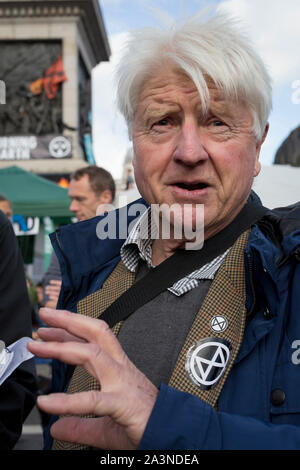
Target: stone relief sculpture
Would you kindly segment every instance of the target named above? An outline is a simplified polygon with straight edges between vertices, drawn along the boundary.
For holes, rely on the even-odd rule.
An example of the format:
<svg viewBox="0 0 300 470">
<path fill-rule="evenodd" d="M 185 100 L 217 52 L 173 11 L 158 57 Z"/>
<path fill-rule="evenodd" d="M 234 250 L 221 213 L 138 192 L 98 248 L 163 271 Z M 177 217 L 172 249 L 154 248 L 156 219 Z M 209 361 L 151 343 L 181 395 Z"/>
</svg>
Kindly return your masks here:
<svg viewBox="0 0 300 470">
<path fill-rule="evenodd" d="M 57 60 L 61 53 L 61 41 L 41 41 L 37 42 L 29 41 L 0 41 L 0 79 L 6 83 L 6 104 L 0 106 L 0 135 L 25 135 L 32 134 L 36 135 L 57 134 L 62 133 L 62 111 L 61 86 L 57 86 L 57 92 L 50 100 L 46 88 L 42 86 L 42 80 L 38 89 L 38 81 L 45 78 L 46 73 Z M 54 77 L 48 77 L 50 81 Z"/>
</svg>

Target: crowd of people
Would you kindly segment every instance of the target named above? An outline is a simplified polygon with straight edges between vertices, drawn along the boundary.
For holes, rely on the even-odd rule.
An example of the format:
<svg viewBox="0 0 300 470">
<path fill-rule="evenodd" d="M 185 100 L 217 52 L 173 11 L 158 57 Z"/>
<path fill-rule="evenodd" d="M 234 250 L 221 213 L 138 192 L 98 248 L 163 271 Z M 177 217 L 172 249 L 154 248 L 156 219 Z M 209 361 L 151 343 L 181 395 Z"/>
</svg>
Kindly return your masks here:
<svg viewBox="0 0 300 470">
<path fill-rule="evenodd" d="M 207 19 L 196 17 L 174 24 L 170 29 L 148 28 L 133 32 L 118 66 L 117 96 L 119 108 L 125 118 L 133 145 L 134 178 L 142 198 L 124 208 L 109 212 L 105 209 L 114 199 L 113 181 L 106 172 L 106 185 L 99 188 L 90 170 L 83 170 L 72 176 L 69 192 L 71 208 L 80 222 L 61 227 L 51 236 L 54 252 L 45 280 L 48 298 L 38 313 L 43 326 L 37 330 L 37 340 L 28 342 L 28 350 L 36 356 L 53 360 L 51 392 L 37 398 L 38 407 L 52 417 L 45 433 L 45 450 L 105 450 L 300 449 L 299 361 L 294 360 L 294 343 L 300 336 L 300 263 L 300 203 L 275 210 L 266 209 L 252 189 L 254 179 L 260 172 L 260 150 L 267 136 L 272 100 L 271 80 L 264 64 L 247 37 L 229 17 L 217 14 Z M 100 240 L 96 228 L 109 218 L 127 225 L 126 238 L 117 233 Z M 201 246 L 191 248 L 199 227 L 204 235 Z M 168 237 L 162 229 L 163 222 L 169 225 Z M 146 208 L 141 214 L 136 214 L 136 206 Z M 6 315 L 16 310 L 8 303 Z M 15 442 L 15 438 L 7 438 L 7 447 Z M 25 280 L 20 291 L 25 295 Z M 33 403 L 32 389 L 29 404 Z"/>
</svg>

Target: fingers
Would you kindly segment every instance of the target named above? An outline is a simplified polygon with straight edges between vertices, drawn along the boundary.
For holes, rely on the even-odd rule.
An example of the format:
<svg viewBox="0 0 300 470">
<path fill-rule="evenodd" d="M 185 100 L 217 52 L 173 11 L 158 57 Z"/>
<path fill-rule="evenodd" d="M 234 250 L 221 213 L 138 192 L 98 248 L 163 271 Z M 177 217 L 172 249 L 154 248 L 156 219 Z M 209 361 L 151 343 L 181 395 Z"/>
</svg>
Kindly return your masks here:
<svg viewBox="0 0 300 470">
<path fill-rule="evenodd" d="M 58 293 L 59 295 L 60 291 L 60 287 L 58 286 L 57 286 L 48 285 L 45 289 L 46 294 L 47 293 L 52 292 Z"/>
<path fill-rule="evenodd" d="M 48 342 L 31 342 L 27 344 L 29 351 L 38 356 L 44 358 L 53 358 L 72 365 L 81 365 L 97 380 L 101 383 L 101 387 L 111 390 L 118 385 L 121 371 L 121 367 L 119 363 L 113 359 L 103 350 L 95 344 L 75 342 L 70 342 L 62 343 L 54 341 Z"/>
<path fill-rule="evenodd" d="M 106 427 L 104 432 L 90 436 L 95 431 L 89 431 L 97 420 L 92 418 L 87 422 L 78 418 L 74 421 L 64 422 L 58 422 L 53 429 L 60 432 L 55 437 L 68 441 L 85 443 L 101 448 L 103 441 L 109 437 L 109 447 L 105 446 L 104 449 L 123 448 L 137 447 L 153 408 L 158 392 L 155 386 L 131 363 L 106 323 L 100 320 L 61 310 L 40 309 L 40 315 L 43 321 L 51 327 L 48 332 L 42 331 L 45 341 L 28 343 L 28 348 L 32 353 L 41 357 L 54 358 L 70 364 L 83 366 L 101 385 L 101 392 L 95 391 L 69 395 L 64 394 L 52 395 L 39 398 L 39 406 L 49 413 L 62 414 L 93 414 L 106 417 L 101 419 L 102 427 L 106 419 L 110 424 L 110 433 Z M 118 442 L 111 428 L 117 429 L 121 436 Z M 113 441 L 118 443 L 122 438 L 124 447 L 114 447 Z M 76 341 L 65 341 L 69 334 L 69 340 L 75 336 Z M 83 428 L 89 436 L 84 434 Z"/>
<path fill-rule="evenodd" d="M 54 310 L 41 308 L 39 312 L 41 319 L 50 326 L 57 328 L 63 329 L 72 335 L 92 343 L 97 344 L 114 358 L 118 360 L 122 359 L 124 355 L 123 351 L 118 341 L 105 322 L 100 320 L 87 317 L 83 315 L 77 314 L 62 310 Z"/>
<path fill-rule="evenodd" d="M 81 343 L 75 342 L 71 342 L 63 343 L 56 341 L 51 341 L 47 342 L 41 341 L 43 342 L 29 342 L 27 345 L 28 349 L 34 354 L 40 357 L 47 358 L 51 358 L 58 359 L 64 362 L 71 364 L 76 364 L 83 365 L 83 363 L 87 361 L 89 354 L 92 354 L 93 345 L 85 345 L 87 349 L 81 350 L 80 347 Z"/>
<path fill-rule="evenodd" d="M 46 286 L 45 291 L 46 295 L 47 295 L 53 298 L 51 299 L 54 300 L 58 298 L 60 293 L 62 282 L 58 280 L 51 280 L 49 284 Z"/>
<path fill-rule="evenodd" d="M 53 288 L 46 288 L 45 290 L 45 294 L 47 295 L 50 300 L 54 301 L 58 302 L 57 301 L 59 297 L 59 293 L 61 292 L 51 289 Z"/>
<path fill-rule="evenodd" d="M 80 342 L 85 342 L 83 339 L 79 338 L 74 335 L 72 335 L 64 330 L 59 328 L 39 328 L 37 334 L 39 339 L 46 341 L 68 342 L 70 341 L 73 342 L 77 341 Z"/>
<path fill-rule="evenodd" d="M 37 332 L 35 331 L 33 331 L 32 334 L 32 339 L 36 341 L 40 341 L 41 340 Z"/>
<path fill-rule="evenodd" d="M 87 407 L 86 396 L 90 394 L 90 392 L 82 392 L 68 395 L 63 393 L 51 394 L 37 397 L 37 403 L 40 408 L 46 412 L 50 414 L 54 414 L 58 415 L 63 414 L 72 414 L 76 415 L 94 413 L 91 406 L 91 402 L 90 400 Z"/>
<path fill-rule="evenodd" d="M 58 280 L 50 280 L 48 284 L 46 285 L 46 289 L 50 287 L 54 289 L 59 290 L 61 289 L 62 281 Z"/>
<path fill-rule="evenodd" d="M 109 417 L 93 418 L 66 417 L 60 419 L 53 424 L 51 428 L 51 435 L 56 439 L 77 443 L 107 450 L 132 450 L 138 448 L 138 441 L 136 444 L 129 439 L 124 431 L 123 427 L 112 421 Z"/>
<path fill-rule="evenodd" d="M 62 283 L 62 281 L 60 280 L 50 280 L 49 284 L 55 286 L 61 287 Z"/>
<path fill-rule="evenodd" d="M 51 283 L 55 281 L 53 281 L 49 284 L 47 285 L 45 289 L 51 290 L 59 292 L 61 289 L 61 284 L 55 284 Z"/>
<path fill-rule="evenodd" d="M 53 424 L 51 428 L 51 434 L 54 439 L 86 445 L 101 448 L 101 443 L 103 439 L 103 435 L 104 433 L 101 424 L 102 418 L 88 419 L 81 418 L 77 417 L 68 417 L 66 418 L 62 418 Z M 103 449 L 107 449 L 107 447 L 103 447 Z"/>
<path fill-rule="evenodd" d="M 91 414 L 103 417 L 99 422 L 103 428 L 102 433 L 93 428 L 98 421 L 93 418 L 87 421 L 77 418 L 72 421 L 58 421 L 53 428 L 53 436 L 63 440 L 82 443 L 105 449 L 124 448 L 137 448 L 144 431 L 159 391 L 133 364 L 124 353 L 120 345 L 105 322 L 65 311 L 53 311 L 46 309 L 41 309 L 41 318 L 47 323 L 51 325 L 49 332 L 42 331 L 47 341 L 28 343 L 28 348 L 32 353 L 42 357 L 48 357 L 58 359 L 66 363 L 83 366 L 101 385 L 101 392 L 93 391 L 74 394 L 57 394 L 39 397 L 38 403 L 41 408 L 51 414 Z M 64 342 L 66 335 L 76 336 L 76 341 L 70 341 Z M 109 430 L 102 424 L 109 422 Z M 121 435 L 116 439 L 116 430 Z M 78 342 L 78 337 L 86 341 Z M 123 447 L 119 447 L 121 440 Z"/>
<path fill-rule="evenodd" d="M 60 419 L 51 426 L 51 434 L 54 438 L 69 442 L 75 442 L 104 449 L 133 449 L 138 447 L 141 436 L 129 438 L 122 424 L 119 424 L 108 416 L 116 414 L 117 402 L 116 397 L 112 394 L 107 394 L 100 392 L 93 391 L 67 395 L 65 394 L 54 394 L 46 396 L 42 396 L 38 398 L 38 404 L 41 409 L 50 414 L 69 414 L 78 415 L 83 414 L 102 415 L 102 418 L 80 418 L 74 416 Z"/>
<path fill-rule="evenodd" d="M 97 416 L 105 415 L 109 415 L 114 412 L 115 406 L 112 396 L 114 394 L 108 394 L 96 391 L 87 391 L 89 392 L 84 392 L 69 394 L 60 393 L 47 395 L 38 397 L 37 401 L 39 407 L 48 413 L 58 415 L 63 414 L 78 415 L 93 414 Z"/>
</svg>

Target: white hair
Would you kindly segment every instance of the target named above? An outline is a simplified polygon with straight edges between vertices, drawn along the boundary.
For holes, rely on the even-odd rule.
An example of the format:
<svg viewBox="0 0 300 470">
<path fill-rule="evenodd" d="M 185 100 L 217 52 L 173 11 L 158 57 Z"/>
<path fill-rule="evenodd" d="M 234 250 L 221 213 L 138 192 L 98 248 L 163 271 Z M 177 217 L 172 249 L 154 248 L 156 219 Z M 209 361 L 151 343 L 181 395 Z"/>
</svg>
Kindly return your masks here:
<svg viewBox="0 0 300 470">
<path fill-rule="evenodd" d="M 242 100 L 248 105 L 253 117 L 253 131 L 257 141 L 262 138 L 272 106 L 272 94 L 271 79 L 263 62 L 255 50 L 249 39 L 234 20 L 223 14 L 218 14 L 204 21 L 200 20 L 199 15 L 188 19 L 182 24 L 175 22 L 168 29 L 150 28 L 145 28 L 132 32 L 117 68 L 116 74 L 117 84 L 117 100 L 118 106 L 126 121 L 130 135 L 133 120 L 141 90 L 149 78 L 153 78 L 162 71 L 165 64 L 171 60 L 190 77 L 198 89 L 203 106 L 204 111 L 208 109 L 209 103 L 209 93 L 207 83 L 208 78 L 213 81 L 216 87 L 224 93 L 226 99 L 238 101 Z"/>
</svg>

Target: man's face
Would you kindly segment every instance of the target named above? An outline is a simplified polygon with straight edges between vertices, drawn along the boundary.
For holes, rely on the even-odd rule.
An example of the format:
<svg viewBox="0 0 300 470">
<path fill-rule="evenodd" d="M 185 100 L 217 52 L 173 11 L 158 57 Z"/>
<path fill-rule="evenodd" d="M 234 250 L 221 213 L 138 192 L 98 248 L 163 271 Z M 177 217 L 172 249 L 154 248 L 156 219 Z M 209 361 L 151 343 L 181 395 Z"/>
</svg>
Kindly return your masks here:
<svg viewBox="0 0 300 470">
<path fill-rule="evenodd" d="M 72 201 L 70 206 L 70 210 L 74 213 L 79 221 L 83 221 L 96 216 L 96 211 L 98 214 L 100 213 L 99 208 L 102 204 L 109 204 L 111 200 L 108 200 L 108 194 L 111 191 L 105 190 L 98 196 L 92 189 L 90 185 L 89 179 L 87 175 L 83 175 L 79 180 L 72 179 L 70 183 L 68 194 Z"/>
<path fill-rule="evenodd" d="M 205 238 L 210 237 L 226 226 L 238 213 L 248 198 L 254 177 L 261 171 L 258 159 L 261 142 L 257 144 L 252 131 L 252 115 L 243 103 L 226 102 L 214 86 L 209 84 L 210 102 L 208 113 L 204 114 L 199 94 L 193 82 L 186 76 L 169 66 L 164 72 L 147 82 L 141 92 L 133 124 L 134 167 L 136 183 L 141 194 L 149 204 L 185 204 L 204 204 Z"/>
<path fill-rule="evenodd" d="M 11 221 L 12 217 L 12 208 L 9 202 L 9 201 L 4 200 L 6 201 L 0 201 L 0 209 Z"/>
</svg>

